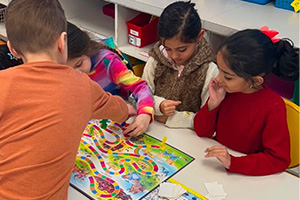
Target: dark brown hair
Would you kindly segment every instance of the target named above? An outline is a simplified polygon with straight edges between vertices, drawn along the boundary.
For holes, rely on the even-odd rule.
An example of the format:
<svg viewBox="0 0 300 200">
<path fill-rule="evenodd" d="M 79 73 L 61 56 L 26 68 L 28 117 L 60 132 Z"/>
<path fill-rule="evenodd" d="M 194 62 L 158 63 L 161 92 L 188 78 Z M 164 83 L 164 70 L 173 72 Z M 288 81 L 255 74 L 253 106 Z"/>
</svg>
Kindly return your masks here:
<svg viewBox="0 0 300 200">
<path fill-rule="evenodd" d="M 5 20 L 7 35 L 9 41 L 18 54 L 22 55 L 25 53 L 35 53 L 43 51 L 48 52 L 52 48 L 62 32 L 66 31 L 66 18 L 63 10 L 58 0 L 12 0 L 9 4 L 6 10 L 5 16 Z"/>
<path fill-rule="evenodd" d="M 272 42 L 270 38 L 259 30 L 255 29 L 247 29 L 238 32 L 227 38 L 221 45 L 218 50 L 222 55 L 224 60 L 234 73 L 246 80 L 252 80 L 252 77 L 262 74 L 267 74 L 271 72 L 284 80 L 291 81 L 296 81 L 299 77 L 299 48 L 295 47 L 290 39 L 284 38 L 275 43 Z"/>
<path fill-rule="evenodd" d="M 97 42 L 91 39 L 87 32 L 84 31 L 75 25 L 69 22 L 67 22 L 67 27 L 68 43 L 67 41 L 68 47 L 68 59 L 71 59 L 79 57 L 83 55 L 89 56 L 90 57 L 94 55 L 100 51 L 102 49 L 107 49 L 113 52 L 119 56 L 122 60 L 124 59 L 116 50 L 111 48 L 104 43 L 100 42 Z"/>
<path fill-rule="evenodd" d="M 176 1 L 165 8 L 162 13 L 159 19 L 158 26 L 158 34 L 161 39 L 163 44 L 166 39 L 170 39 L 176 36 L 178 36 L 183 43 L 192 43 L 196 41 L 199 34 L 201 30 L 202 25 L 201 24 L 201 20 L 196 9 L 194 8 L 195 4 L 190 1 L 184 2 L 186 1 Z"/>
<path fill-rule="evenodd" d="M 101 49 L 105 48 L 107 46 L 105 45 L 92 40 L 91 39 L 87 32 L 81 30 L 80 28 L 73 24 L 69 22 L 67 22 L 67 29 L 68 43 L 67 41 L 68 47 L 68 59 L 71 59 L 79 57 L 83 55 L 89 56 L 90 57 L 94 55 Z"/>
</svg>

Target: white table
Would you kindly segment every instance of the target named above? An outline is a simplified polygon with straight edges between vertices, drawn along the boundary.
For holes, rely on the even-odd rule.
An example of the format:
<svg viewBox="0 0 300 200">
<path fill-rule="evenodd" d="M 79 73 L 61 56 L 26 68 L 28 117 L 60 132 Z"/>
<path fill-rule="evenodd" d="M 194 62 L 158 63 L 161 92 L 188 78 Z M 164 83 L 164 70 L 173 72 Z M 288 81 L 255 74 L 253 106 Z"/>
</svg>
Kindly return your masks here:
<svg viewBox="0 0 300 200">
<path fill-rule="evenodd" d="M 299 200 L 299 178 L 285 172 L 273 175 L 256 177 L 237 174 L 228 174 L 216 158 L 204 158 L 204 151 L 207 147 L 218 144 L 216 141 L 208 138 L 201 138 L 196 135 L 194 131 L 187 129 L 170 129 L 157 122 L 152 122 L 147 133 L 161 140 L 165 135 L 167 138 L 167 143 L 194 157 L 195 160 L 175 175 L 172 178 L 203 195 L 208 194 L 203 183 L 216 181 L 224 186 L 224 191 L 229 195 L 225 198 L 228 200 L 279 200 L 283 199 L 288 200 Z M 70 186 L 69 189 L 69 200 L 86 200 L 89 199 Z M 229 151 L 235 155 L 241 155 L 240 153 Z"/>
</svg>

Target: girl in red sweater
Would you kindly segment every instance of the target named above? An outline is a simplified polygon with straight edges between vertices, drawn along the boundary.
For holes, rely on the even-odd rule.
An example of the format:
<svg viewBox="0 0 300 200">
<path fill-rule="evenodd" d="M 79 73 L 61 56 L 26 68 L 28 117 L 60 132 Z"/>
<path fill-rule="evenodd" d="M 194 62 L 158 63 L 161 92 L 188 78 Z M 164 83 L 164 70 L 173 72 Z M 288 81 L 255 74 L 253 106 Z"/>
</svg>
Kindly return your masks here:
<svg viewBox="0 0 300 200">
<path fill-rule="evenodd" d="M 226 39 L 219 49 L 217 55 L 217 63 L 219 68 L 219 72 L 218 76 L 210 81 L 209 86 L 210 97 L 194 118 L 194 128 L 197 134 L 201 137 L 212 137 L 225 146 L 216 146 L 208 147 L 205 151 L 205 157 L 215 157 L 224 165 L 228 172 L 233 173 L 239 173 L 247 175 L 265 175 L 272 174 L 284 171 L 289 166 L 290 160 L 290 141 L 286 118 L 286 111 L 284 102 L 281 97 L 268 88 L 263 86 L 265 75 L 271 72 L 285 80 L 296 80 L 299 76 L 299 49 L 293 47 L 293 43 L 288 39 L 278 39 L 274 38 L 275 31 L 270 31 L 265 28 L 263 32 L 259 30 L 251 29 L 240 31 Z M 236 157 L 228 153 L 227 148 L 244 153 L 245 156 Z"/>
</svg>

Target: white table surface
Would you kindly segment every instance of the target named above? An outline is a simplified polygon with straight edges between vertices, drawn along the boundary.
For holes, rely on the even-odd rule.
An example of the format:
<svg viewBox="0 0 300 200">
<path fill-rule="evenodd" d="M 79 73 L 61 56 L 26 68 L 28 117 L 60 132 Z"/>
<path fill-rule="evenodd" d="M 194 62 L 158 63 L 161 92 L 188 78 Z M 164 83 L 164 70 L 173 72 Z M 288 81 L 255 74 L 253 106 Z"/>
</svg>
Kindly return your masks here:
<svg viewBox="0 0 300 200">
<path fill-rule="evenodd" d="M 194 131 L 187 129 L 170 129 L 157 122 L 153 122 L 148 129 L 147 133 L 161 140 L 165 135 L 167 138 L 166 144 L 167 143 L 194 157 L 195 160 L 175 175 L 172 178 L 180 182 L 190 188 L 203 195 L 208 194 L 203 183 L 216 181 L 224 186 L 224 191 L 228 194 L 226 198 L 228 200 L 283 200 L 299 200 L 299 192 L 300 186 L 299 178 L 285 172 L 273 175 L 265 176 L 248 176 L 237 174 L 229 174 L 219 162 L 216 158 L 204 158 L 204 151 L 207 147 L 218 144 L 216 141 L 208 138 L 201 138 L 196 135 Z M 70 186 L 69 189 L 69 200 L 86 200 L 89 199 Z M 241 155 L 240 153 L 229 151 L 235 155 Z"/>
</svg>

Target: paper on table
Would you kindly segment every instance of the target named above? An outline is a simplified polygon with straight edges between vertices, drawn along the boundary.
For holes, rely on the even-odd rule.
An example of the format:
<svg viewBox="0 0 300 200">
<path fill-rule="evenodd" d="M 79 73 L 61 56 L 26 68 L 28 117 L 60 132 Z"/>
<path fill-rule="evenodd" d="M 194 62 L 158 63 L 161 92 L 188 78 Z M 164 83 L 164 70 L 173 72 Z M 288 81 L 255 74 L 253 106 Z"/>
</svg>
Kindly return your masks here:
<svg viewBox="0 0 300 200">
<path fill-rule="evenodd" d="M 223 185 L 219 184 L 216 182 L 212 182 L 210 183 L 204 183 L 207 190 L 210 195 L 210 196 L 214 196 L 216 197 L 220 196 L 220 197 L 228 195 L 224 192 Z"/>
<path fill-rule="evenodd" d="M 173 197 L 173 187 L 172 185 L 174 184 L 170 183 L 161 183 L 159 188 L 159 192 L 158 195 L 162 197 L 171 198 Z"/>
<path fill-rule="evenodd" d="M 171 199 L 175 199 L 179 197 L 187 191 L 180 185 L 179 185 L 172 183 L 161 183 L 160 185 L 158 194 L 159 196 Z"/>
<path fill-rule="evenodd" d="M 210 200 L 222 200 L 226 197 L 225 196 L 219 197 L 214 197 L 209 195 L 211 194 L 208 194 L 204 196 L 206 197 L 206 198 Z"/>
</svg>

